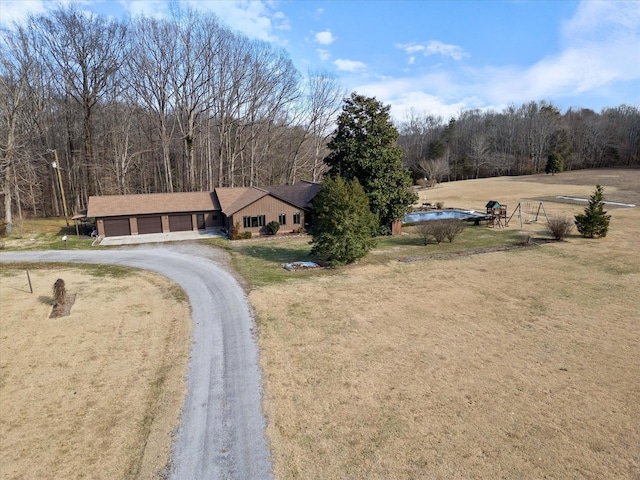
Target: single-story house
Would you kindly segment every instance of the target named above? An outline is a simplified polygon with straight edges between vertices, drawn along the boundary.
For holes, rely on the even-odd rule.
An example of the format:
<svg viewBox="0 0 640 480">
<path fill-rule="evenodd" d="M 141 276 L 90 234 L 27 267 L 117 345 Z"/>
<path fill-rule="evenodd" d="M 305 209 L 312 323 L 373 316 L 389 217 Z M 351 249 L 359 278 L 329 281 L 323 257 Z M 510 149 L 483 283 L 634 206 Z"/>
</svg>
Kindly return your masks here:
<svg viewBox="0 0 640 480">
<path fill-rule="evenodd" d="M 204 229 L 224 227 L 230 230 L 237 225 L 240 231 L 250 231 L 254 235 L 266 234 L 266 225 L 272 221 L 278 221 L 280 225 L 279 233 L 287 233 L 306 229 L 311 222 L 311 201 L 320 188 L 320 184 L 306 181 L 302 181 L 292 185 L 261 187 L 218 188 L 213 192 L 200 192 L 153 194 L 90 196 L 87 216 L 96 219 L 97 234 L 101 236 L 116 236 Z"/>
<path fill-rule="evenodd" d="M 219 188 L 215 189 L 226 223 L 226 227 L 230 230 L 233 226 L 237 226 L 240 232 L 249 230 L 254 235 L 266 234 L 266 224 L 276 220 L 280 225 L 279 233 L 288 233 L 305 229 L 311 224 L 311 201 L 320 188 L 320 184 L 304 181 L 292 185 L 286 185 L 265 187 L 227 188 Z"/>
</svg>

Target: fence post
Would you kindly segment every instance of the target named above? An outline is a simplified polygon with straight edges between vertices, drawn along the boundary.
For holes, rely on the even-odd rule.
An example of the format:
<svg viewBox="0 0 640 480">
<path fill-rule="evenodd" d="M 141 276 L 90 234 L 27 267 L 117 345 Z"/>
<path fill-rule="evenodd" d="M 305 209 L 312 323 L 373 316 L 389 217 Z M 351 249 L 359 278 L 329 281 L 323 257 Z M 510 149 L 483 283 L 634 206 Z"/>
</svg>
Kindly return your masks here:
<svg viewBox="0 0 640 480">
<path fill-rule="evenodd" d="M 30 271 L 26 270 L 26 273 L 29 285 L 30 291 L 30 293 L 33 293 L 32 283 L 31 282 L 29 272 Z"/>
</svg>

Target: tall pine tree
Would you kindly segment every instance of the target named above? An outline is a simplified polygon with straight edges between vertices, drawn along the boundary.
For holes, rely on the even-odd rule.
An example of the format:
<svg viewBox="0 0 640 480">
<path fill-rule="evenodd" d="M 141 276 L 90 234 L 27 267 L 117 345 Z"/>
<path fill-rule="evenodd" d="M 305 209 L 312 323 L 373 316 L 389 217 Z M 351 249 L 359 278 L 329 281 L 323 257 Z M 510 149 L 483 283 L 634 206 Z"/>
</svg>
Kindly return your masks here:
<svg viewBox="0 0 640 480">
<path fill-rule="evenodd" d="M 357 179 L 346 181 L 339 177 L 333 178 L 329 177 L 324 180 L 318 193 L 313 199 L 314 217 L 314 224 L 312 242 L 312 254 L 322 261 L 335 265 L 350 263 L 365 256 L 375 243 L 374 233 L 377 226 L 375 216 L 370 212 L 368 199 Z"/>
<path fill-rule="evenodd" d="M 562 157 L 558 152 L 554 152 L 549 154 L 545 168 L 545 173 L 547 174 L 551 173 L 553 177 L 556 173 L 562 173 L 564 166 L 564 162 Z"/>
<path fill-rule="evenodd" d="M 409 173 L 402 165 L 402 149 L 395 144 L 399 133 L 391 122 L 389 114 L 390 106 L 384 106 L 374 98 L 365 97 L 354 92 L 345 101 L 342 112 L 337 119 L 337 128 L 328 146 L 331 151 L 324 161 L 329 167 L 328 175 L 334 177 L 339 176 L 347 180 L 357 179 L 368 196 L 371 212 L 376 216 L 378 223 L 378 232 L 387 235 L 390 231 L 392 222 L 403 217 L 417 197 L 411 190 L 411 179 Z"/>
<path fill-rule="evenodd" d="M 584 214 L 575 215 L 575 223 L 578 230 L 584 237 L 594 238 L 595 237 L 605 237 L 608 231 L 611 216 L 606 214 L 604 210 L 603 191 L 603 186 L 597 185 L 594 193 L 590 198 L 588 206 L 585 209 Z"/>
</svg>

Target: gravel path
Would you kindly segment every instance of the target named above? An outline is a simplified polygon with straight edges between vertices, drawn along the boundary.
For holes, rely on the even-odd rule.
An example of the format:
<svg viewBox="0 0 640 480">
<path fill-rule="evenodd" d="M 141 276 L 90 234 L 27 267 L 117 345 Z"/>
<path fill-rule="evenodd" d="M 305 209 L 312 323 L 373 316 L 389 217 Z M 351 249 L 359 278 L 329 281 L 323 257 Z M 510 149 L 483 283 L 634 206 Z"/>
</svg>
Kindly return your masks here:
<svg viewBox="0 0 640 480">
<path fill-rule="evenodd" d="M 248 301 L 235 278 L 221 266 L 212 249 L 197 246 L 163 245 L 104 251 L 79 251 L 1 252 L 0 262 L 66 262 L 114 264 L 131 266 L 157 272 L 179 284 L 188 295 L 192 307 L 193 341 L 188 376 L 188 393 L 183 406 L 180 424 L 174 439 L 170 471 L 172 479 L 180 480 L 191 479 L 272 479 L 269 451 L 264 435 L 265 422 L 261 409 L 261 376 L 258 364 L 258 348 L 253 332 L 254 324 Z"/>
</svg>

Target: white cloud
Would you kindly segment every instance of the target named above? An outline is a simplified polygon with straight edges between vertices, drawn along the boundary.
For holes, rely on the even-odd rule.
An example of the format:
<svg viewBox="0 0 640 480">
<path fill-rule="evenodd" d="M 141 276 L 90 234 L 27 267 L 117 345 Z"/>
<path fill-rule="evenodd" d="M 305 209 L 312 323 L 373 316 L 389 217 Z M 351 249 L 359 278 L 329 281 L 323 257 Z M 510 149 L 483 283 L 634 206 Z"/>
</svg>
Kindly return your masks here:
<svg viewBox="0 0 640 480">
<path fill-rule="evenodd" d="M 433 40 L 425 44 L 407 43 L 409 44 L 396 44 L 396 47 L 402 49 L 408 54 L 412 54 L 422 52 L 424 56 L 437 55 L 447 56 L 459 61 L 463 58 L 470 56 L 462 47 L 456 45 L 446 44 L 437 40 Z"/>
<path fill-rule="evenodd" d="M 408 44 L 396 44 L 396 47 L 399 48 L 403 50 L 408 54 L 419 52 L 424 50 L 425 48 L 423 45 L 412 43 Z"/>
<path fill-rule="evenodd" d="M 374 86 L 363 86 L 356 89 L 359 93 L 369 96 L 374 96 L 384 104 L 388 104 L 392 105 L 390 113 L 395 121 L 402 121 L 411 112 L 419 112 L 442 117 L 445 122 L 449 119 L 458 116 L 462 110 L 477 107 L 481 102 L 475 97 L 463 98 L 453 101 L 448 100 L 432 94 L 427 93 L 420 89 L 399 91 L 390 96 L 386 93 L 385 88 L 379 89 Z"/>
<path fill-rule="evenodd" d="M 316 50 L 320 59 L 320 60 L 324 62 L 329 60 L 331 57 L 330 52 L 325 49 L 318 49 Z"/>
<path fill-rule="evenodd" d="M 636 1 L 597 2 L 591 1 L 583 1 L 578 7 L 575 15 L 562 26 L 562 35 L 566 43 L 575 47 L 585 46 L 599 43 L 602 38 L 616 39 L 620 41 L 630 36 L 635 38 L 637 43 L 640 27 L 640 4 Z"/>
<path fill-rule="evenodd" d="M 559 97 L 574 97 L 600 89 L 610 87 L 620 82 L 637 82 L 638 92 L 628 103 L 634 104 L 640 100 L 640 2 L 598 2 L 586 1 L 581 3 L 575 15 L 562 28 L 564 50 L 544 58 L 527 68 L 502 67 L 480 69 L 478 76 L 485 79 L 476 87 L 486 90 L 492 100 L 523 101 Z"/>
<path fill-rule="evenodd" d="M 194 9 L 211 11 L 217 15 L 223 23 L 232 29 L 240 32 L 251 38 L 282 44 L 287 43 L 273 32 L 279 30 L 286 30 L 290 28 L 287 17 L 281 11 L 273 11 L 273 2 L 266 0 L 229 0 L 225 1 L 213 0 L 182 0 Z"/>
<path fill-rule="evenodd" d="M 0 24 L 3 26 L 7 26 L 14 22 L 19 23 L 23 23 L 30 14 L 37 15 L 45 13 L 47 10 L 42 0 L 2 0 L 0 3 Z"/>
<path fill-rule="evenodd" d="M 290 30 L 291 28 L 288 17 L 284 13 L 279 11 L 280 12 L 275 12 L 272 18 L 274 22 L 274 28 L 278 30 Z"/>
<path fill-rule="evenodd" d="M 316 33 L 314 39 L 315 42 L 321 45 L 329 45 L 335 41 L 336 39 L 332 34 L 330 30 L 326 30 L 326 31 Z"/>
<path fill-rule="evenodd" d="M 143 15 L 146 17 L 166 17 L 169 13 L 168 6 L 166 0 L 119 0 L 119 2 L 127 13 L 133 17 Z"/>
<path fill-rule="evenodd" d="M 470 56 L 462 48 L 456 45 L 445 44 L 441 42 L 437 41 L 430 41 L 427 45 L 425 51 L 425 55 L 429 55 L 438 54 L 445 56 L 449 56 L 456 60 L 460 60 L 465 57 Z"/>
<path fill-rule="evenodd" d="M 358 61 L 351 60 L 345 59 L 336 59 L 333 63 L 339 71 L 356 72 L 360 72 L 366 70 L 366 64 L 362 62 Z"/>
<path fill-rule="evenodd" d="M 579 5 L 573 17 L 561 27 L 561 49 L 527 66 L 495 65 L 453 67 L 445 70 L 441 67 L 428 75 L 408 76 L 390 81 L 378 81 L 357 87 L 357 91 L 374 96 L 393 105 L 392 113 L 396 118 L 412 107 L 447 117 L 466 108 L 500 109 L 509 104 L 517 104 L 544 99 L 569 105 L 590 106 L 581 104 L 589 98 L 600 97 L 609 101 L 611 106 L 619 104 L 640 105 L 640 2 L 604 2 L 586 0 Z M 454 58 L 467 55 L 457 47 L 436 42 L 395 45 L 409 54 L 409 65 L 416 55 L 448 55 Z"/>
</svg>

